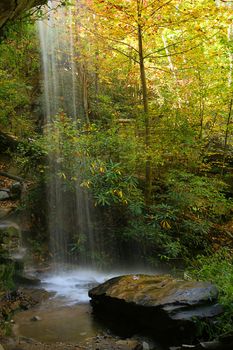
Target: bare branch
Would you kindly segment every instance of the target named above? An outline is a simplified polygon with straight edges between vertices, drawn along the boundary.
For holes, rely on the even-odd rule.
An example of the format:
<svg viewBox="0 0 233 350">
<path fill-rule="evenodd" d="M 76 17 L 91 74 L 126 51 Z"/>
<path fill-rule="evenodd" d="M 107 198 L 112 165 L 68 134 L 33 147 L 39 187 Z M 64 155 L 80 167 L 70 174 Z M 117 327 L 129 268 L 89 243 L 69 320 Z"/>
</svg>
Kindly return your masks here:
<svg viewBox="0 0 233 350">
<path fill-rule="evenodd" d="M 127 54 L 126 52 L 122 51 L 119 49 L 118 48 L 109 46 L 110 49 L 119 53 L 130 59 L 139 64 L 139 62 L 136 58 L 131 55 Z"/>
<path fill-rule="evenodd" d="M 191 51 L 196 48 L 200 46 L 202 44 L 200 43 L 186 50 L 179 52 L 172 53 L 172 55 L 170 52 L 169 56 L 174 56 L 185 53 Z M 166 55 L 161 55 L 157 56 L 149 56 L 152 58 L 163 58 L 168 56 Z"/>
<path fill-rule="evenodd" d="M 165 70 L 167 69 L 160 68 L 156 66 L 149 66 L 146 68 L 151 69 L 159 70 L 168 74 L 172 74 L 170 70 Z"/>
</svg>

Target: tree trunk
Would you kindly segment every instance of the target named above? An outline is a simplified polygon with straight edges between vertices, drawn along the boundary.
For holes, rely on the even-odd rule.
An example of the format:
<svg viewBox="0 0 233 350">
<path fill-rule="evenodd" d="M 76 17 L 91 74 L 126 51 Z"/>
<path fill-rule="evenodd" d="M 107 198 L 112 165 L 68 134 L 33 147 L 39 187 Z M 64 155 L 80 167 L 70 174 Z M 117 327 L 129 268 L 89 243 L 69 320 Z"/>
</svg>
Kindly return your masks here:
<svg viewBox="0 0 233 350">
<path fill-rule="evenodd" d="M 142 28 L 140 23 L 140 19 L 141 15 L 139 10 L 138 15 L 138 42 L 139 54 L 140 72 L 140 76 L 142 92 L 143 103 L 145 123 L 145 143 L 147 150 L 149 150 L 150 144 L 150 121 L 149 116 L 148 95 L 145 68 L 143 51 L 143 47 Z M 149 204 L 150 202 L 152 186 L 152 175 L 151 160 L 151 156 L 148 155 L 146 161 L 146 170 L 145 177 L 146 181 L 145 198 L 146 204 Z"/>
<path fill-rule="evenodd" d="M 231 98 L 229 108 L 228 118 L 227 121 L 225 134 L 224 145 L 223 159 L 222 164 L 222 169 L 221 173 L 222 175 L 224 174 L 224 170 L 226 159 L 227 148 L 228 142 L 229 132 L 229 128 L 231 121 L 232 110 L 233 102 L 233 98 Z"/>
<path fill-rule="evenodd" d="M 18 176 L 11 174 L 10 174 L 6 172 L 0 171 L 0 176 L 6 177 L 20 182 L 24 182 L 24 179 Z"/>
<path fill-rule="evenodd" d="M 87 124 L 88 122 L 89 124 L 89 115 L 88 98 L 88 84 L 86 70 L 84 64 L 81 69 L 82 71 L 82 94 L 83 104 L 84 118 Z"/>
</svg>

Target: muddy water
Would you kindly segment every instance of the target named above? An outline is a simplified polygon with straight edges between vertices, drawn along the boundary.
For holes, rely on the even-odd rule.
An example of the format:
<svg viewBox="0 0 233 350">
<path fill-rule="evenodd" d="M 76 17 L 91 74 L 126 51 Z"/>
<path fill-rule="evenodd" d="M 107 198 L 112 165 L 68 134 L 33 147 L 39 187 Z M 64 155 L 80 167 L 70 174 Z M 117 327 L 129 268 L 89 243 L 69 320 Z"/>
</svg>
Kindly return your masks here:
<svg viewBox="0 0 233 350">
<path fill-rule="evenodd" d="M 34 308 L 27 311 L 21 312 L 14 317 L 15 324 L 14 329 L 14 333 L 18 336 L 22 336 L 42 342 L 50 343 L 59 342 L 80 343 L 88 338 L 95 336 L 104 332 L 104 328 L 94 320 L 91 307 L 89 303 L 88 290 L 112 276 L 108 274 L 101 274 L 94 271 L 86 270 L 68 270 L 64 271 L 60 270 L 49 274 L 43 274 L 40 276 L 41 282 L 41 287 L 50 292 L 53 292 L 53 296 L 49 300 Z"/>
<path fill-rule="evenodd" d="M 105 331 L 105 329 L 95 322 L 92 315 L 92 311 L 89 304 L 81 304 L 69 306 L 61 306 L 58 298 L 57 300 L 49 301 L 43 304 L 39 308 L 35 308 L 18 314 L 14 317 L 15 324 L 14 329 L 14 333 L 19 336 L 19 335 L 34 339 L 41 342 L 51 343 L 58 342 L 80 343 L 91 337 L 95 336 Z M 37 320 L 32 320 L 36 318 Z"/>
<path fill-rule="evenodd" d="M 127 272 L 121 273 L 119 271 L 115 273 L 102 273 L 90 270 L 76 269 L 71 270 L 65 270 L 39 276 L 41 280 L 41 287 L 48 291 L 53 292 L 53 297 L 36 308 L 27 311 L 21 312 L 14 317 L 15 324 L 14 327 L 14 333 L 18 336 L 22 336 L 34 339 L 41 342 L 52 343 L 59 342 L 80 343 L 84 342 L 89 338 L 106 332 L 108 330 L 96 321 L 93 316 L 91 307 L 89 303 L 88 290 L 100 283 L 112 277 L 121 275 Z M 137 270 L 137 273 L 142 272 L 146 272 Z M 157 274 L 163 271 L 156 271 Z M 39 320 L 33 320 L 34 317 Z M 126 271 L 129 273 L 133 271 Z"/>
</svg>

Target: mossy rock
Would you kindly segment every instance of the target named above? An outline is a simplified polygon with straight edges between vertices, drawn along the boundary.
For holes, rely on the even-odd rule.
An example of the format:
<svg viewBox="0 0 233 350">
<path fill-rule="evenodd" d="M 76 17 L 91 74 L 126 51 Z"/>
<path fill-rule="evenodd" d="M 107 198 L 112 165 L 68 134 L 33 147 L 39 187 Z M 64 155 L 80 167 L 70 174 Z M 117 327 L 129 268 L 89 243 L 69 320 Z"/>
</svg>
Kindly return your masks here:
<svg viewBox="0 0 233 350">
<path fill-rule="evenodd" d="M 21 237 L 21 233 L 19 228 L 16 224 L 9 222 L 3 222 L 1 223 L 0 224 L 0 259 L 3 258 L 5 259 L 10 257 L 18 248 L 20 243 Z"/>
<path fill-rule="evenodd" d="M 211 320 L 222 313 L 222 308 L 218 303 L 218 290 L 211 282 L 187 281 L 173 278 L 169 275 L 126 275 L 113 278 L 98 286 L 89 291 L 93 308 L 95 314 L 107 319 L 126 329 L 130 327 L 132 333 L 145 331 L 154 334 L 167 337 L 167 335 L 178 337 L 181 335 L 182 340 L 189 339 L 196 336 L 200 328 L 200 322 Z"/>
</svg>

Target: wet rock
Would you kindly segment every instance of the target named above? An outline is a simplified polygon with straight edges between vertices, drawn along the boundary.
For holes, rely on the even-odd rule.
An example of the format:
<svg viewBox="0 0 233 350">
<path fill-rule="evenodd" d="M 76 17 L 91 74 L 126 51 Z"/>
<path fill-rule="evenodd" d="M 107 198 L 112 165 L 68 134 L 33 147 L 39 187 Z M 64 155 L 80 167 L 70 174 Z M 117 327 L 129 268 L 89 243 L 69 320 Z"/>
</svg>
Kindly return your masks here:
<svg viewBox="0 0 233 350">
<path fill-rule="evenodd" d="M 142 347 L 143 345 L 143 350 L 150 350 L 150 347 L 148 343 L 144 341 L 143 340 Z"/>
<path fill-rule="evenodd" d="M 0 190 L 0 199 L 1 201 L 4 200 L 10 199 L 10 196 L 8 192 L 4 190 Z"/>
<path fill-rule="evenodd" d="M 41 281 L 36 277 L 32 275 L 27 274 L 24 272 L 20 272 L 16 274 L 14 278 L 15 282 L 21 285 L 24 284 L 22 285 L 34 286 L 39 285 Z"/>
<path fill-rule="evenodd" d="M 33 316 L 30 320 L 35 322 L 36 321 L 41 321 L 42 320 L 41 317 L 40 317 L 36 315 L 37 316 Z"/>
<path fill-rule="evenodd" d="M 206 342 L 202 342 L 196 345 L 190 345 L 184 344 L 178 347 L 170 347 L 169 350 L 232 350 L 233 348 L 233 342 L 231 342 L 225 343 L 219 340 L 214 340 L 212 341 Z"/>
<path fill-rule="evenodd" d="M 23 301 L 30 307 L 41 303 L 46 300 L 53 295 L 55 294 L 47 291 L 43 289 L 25 288 L 20 288 L 18 291 L 18 292 L 21 296 L 22 304 L 23 302 Z"/>
<path fill-rule="evenodd" d="M 10 190 L 10 192 L 11 198 L 16 199 L 20 199 L 22 191 L 22 185 L 23 187 L 22 183 L 18 182 L 16 182 L 12 184 Z"/>
<path fill-rule="evenodd" d="M 0 192 L 1 191 L 5 192 L 9 194 L 10 193 L 10 189 L 8 188 L 0 188 Z"/>
<path fill-rule="evenodd" d="M 132 333 L 144 330 L 158 336 L 169 337 L 173 334 L 178 340 L 178 336 L 184 339 L 194 336 L 197 329 L 197 325 L 200 320 L 209 320 L 222 313 L 222 308 L 217 302 L 218 292 L 215 286 L 207 282 L 203 282 L 187 281 L 175 279 L 168 275 L 155 276 L 143 275 L 128 275 L 113 278 L 98 286 L 89 291 L 94 312 L 98 315 L 104 316 L 120 325 L 124 328 L 130 325 Z"/>
<path fill-rule="evenodd" d="M 151 337 L 147 337 L 139 334 L 138 335 L 134 335 L 131 339 L 134 339 L 138 341 L 142 344 L 143 348 L 143 350 L 164 350 L 164 348 L 162 348 L 162 345 L 155 341 L 155 339 Z"/>
<path fill-rule="evenodd" d="M 143 346 L 138 341 L 134 340 L 127 339 L 125 340 L 120 340 L 116 341 L 116 345 L 117 349 L 122 350 L 143 350 Z"/>
<path fill-rule="evenodd" d="M 114 337 L 104 335 L 106 336 L 97 336 L 94 338 L 89 339 L 85 344 L 85 349 L 97 350 L 143 350 L 143 346 L 142 345 L 139 341 L 131 339 L 121 339 Z"/>
<path fill-rule="evenodd" d="M 22 288 L 17 290 L 10 293 L 8 293 L 1 297 L 0 302 L 0 317 L 2 314 L 3 318 L 8 319 L 10 315 L 14 312 L 18 310 L 27 310 L 36 305 L 47 299 L 52 295 L 48 292 L 42 289 Z"/>
</svg>

